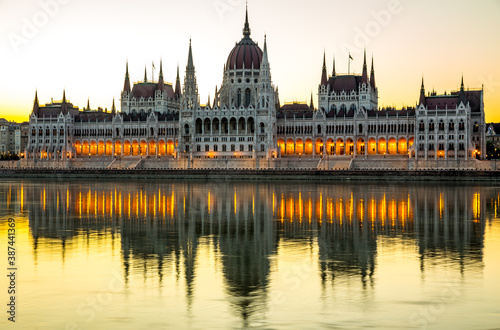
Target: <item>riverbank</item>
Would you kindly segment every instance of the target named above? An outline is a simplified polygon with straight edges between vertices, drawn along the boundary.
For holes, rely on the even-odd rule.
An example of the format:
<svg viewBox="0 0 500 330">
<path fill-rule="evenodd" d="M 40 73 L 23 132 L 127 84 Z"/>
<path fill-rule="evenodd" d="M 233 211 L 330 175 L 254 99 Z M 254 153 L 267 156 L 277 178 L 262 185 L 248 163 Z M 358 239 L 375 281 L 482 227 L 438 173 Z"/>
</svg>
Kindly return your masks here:
<svg viewBox="0 0 500 330">
<path fill-rule="evenodd" d="M 94 179 L 104 178 L 109 179 L 154 179 L 177 180 L 222 180 L 233 179 L 249 181 L 293 181 L 297 180 L 328 181 L 444 181 L 500 181 L 500 171 L 470 170 L 353 170 L 284 170 L 222 169 L 182 169 L 172 170 L 150 169 L 0 169 L 0 179 L 15 178 L 40 178 L 73 179 L 83 178 Z"/>
</svg>

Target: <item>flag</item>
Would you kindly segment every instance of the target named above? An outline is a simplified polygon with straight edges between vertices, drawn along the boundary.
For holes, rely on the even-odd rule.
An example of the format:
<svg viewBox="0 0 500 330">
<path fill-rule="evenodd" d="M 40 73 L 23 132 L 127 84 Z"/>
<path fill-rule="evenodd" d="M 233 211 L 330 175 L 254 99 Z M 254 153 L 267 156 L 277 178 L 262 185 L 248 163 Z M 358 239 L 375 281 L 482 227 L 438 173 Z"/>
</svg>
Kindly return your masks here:
<svg viewBox="0 0 500 330">
<path fill-rule="evenodd" d="M 349 59 L 352 60 L 353 60 L 353 58 L 349 52 Z"/>
</svg>

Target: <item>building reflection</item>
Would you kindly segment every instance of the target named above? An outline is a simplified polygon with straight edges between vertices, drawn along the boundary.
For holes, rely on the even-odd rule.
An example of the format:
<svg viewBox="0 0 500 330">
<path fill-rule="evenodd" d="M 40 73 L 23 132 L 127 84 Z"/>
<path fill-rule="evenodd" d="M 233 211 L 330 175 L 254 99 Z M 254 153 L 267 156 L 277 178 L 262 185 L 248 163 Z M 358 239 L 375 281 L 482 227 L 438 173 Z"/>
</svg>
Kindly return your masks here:
<svg viewBox="0 0 500 330">
<path fill-rule="evenodd" d="M 497 218 L 500 190 L 472 185 L 404 184 L 397 185 L 375 184 L 316 184 L 208 182 L 117 182 L 95 183 L 72 181 L 61 183 L 49 183 L 38 181 L 22 181 L 0 184 L 0 205 L 3 210 L 28 214 L 35 258 L 41 244 L 50 249 L 58 243 L 63 257 L 68 249 L 77 249 L 82 244 L 98 246 L 110 238 L 121 254 L 125 283 L 134 277 L 151 278 L 161 284 L 165 277 L 174 273 L 177 280 L 184 279 L 188 309 L 196 297 L 196 280 L 202 244 L 210 244 L 214 262 L 222 272 L 225 291 L 234 313 L 240 316 L 245 326 L 252 317 L 265 312 L 274 259 L 279 256 L 280 244 L 290 239 L 309 248 L 317 245 L 319 273 L 323 286 L 338 279 L 358 279 L 364 288 L 373 286 L 377 263 L 377 250 L 381 239 L 388 238 L 415 245 L 419 255 L 421 272 L 442 263 L 463 271 L 483 267 L 483 241 L 487 216 Z"/>
</svg>

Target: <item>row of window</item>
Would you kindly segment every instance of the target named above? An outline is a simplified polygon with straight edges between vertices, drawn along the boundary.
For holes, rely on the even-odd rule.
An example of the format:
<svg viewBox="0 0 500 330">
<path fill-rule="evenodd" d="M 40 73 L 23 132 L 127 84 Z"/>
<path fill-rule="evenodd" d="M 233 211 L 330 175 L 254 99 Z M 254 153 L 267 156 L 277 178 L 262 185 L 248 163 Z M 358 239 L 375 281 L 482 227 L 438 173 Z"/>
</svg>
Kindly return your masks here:
<svg viewBox="0 0 500 330">
<path fill-rule="evenodd" d="M 230 151 L 229 149 L 228 151 L 228 145 L 223 144 L 221 150 L 223 152 L 236 152 L 237 150 L 236 145 L 233 144 L 229 146 Z M 248 151 L 249 152 L 253 152 L 253 144 L 248 144 L 245 149 L 245 145 L 241 144 L 240 146 L 239 144 L 239 151 L 242 152 Z M 210 145 L 205 145 L 204 147 L 204 151 L 207 152 L 219 152 L 219 146 L 214 144 L 212 148 L 211 149 Z M 202 148 L 201 144 L 196 146 L 196 151 L 198 152 L 202 152 Z M 260 147 L 260 152 L 265 152 L 265 145 L 262 144 Z M 185 150 L 187 152 L 189 152 L 189 145 L 186 145 Z"/>
<path fill-rule="evenodd" d="M 414 133 L 414 124 L 381 124 L 377 125 L 373 124 L 369 124 L 367 131 L 369 133 Z M 313 134 L 313 126 L 279 126 L 277 132 L 277 133 L 282 135 L 305 134 Z M 326 125 L 326 134 L 354 134 L 354 125 Z M 364 125 L 359 124 L 358 129 L 358 134 L 363 134 L 364 130 Z M 322 134 L 322 126 L 318 124 L 316 132 L 318 134 Z"/>
<path fill-rule="evenodd" d="M 455 145 L 454 143 L 450 143 L 449 142 L 447 151 L 455 151 Z M 444 151 L 445 149 L 445 144 L 443 143 L 439 143 L 438 146 L 438 150 L 440 151 Z M 458 150 L 460 151 L 464 151 L 465 149 L 465 144 L 463 143 L 459 143 L 458 146 Z M 428 150 L 431 151 L 435 151 L 435 146 L 432 142 L 430 145 L 429 143 Z M 425 144 L 421 143 L 420 145 L 419 143 L 419 151 L 425 151 Z"/>
<path fill-rule="evenodd" d="M 438 140 L 443 140 L 445 139 L 445 135 L 438 135 Z M 455 135 L 448 135 L 448 140 L 453 140 L 455 139 Z M 419 135 L 419 140 L 423 140 L 422 141 L 426 139 L 426 136 L 424 135 Z M 465 135 L 458 135 L 458 139 L 461 140 L 465 139 Z M 429 135 L 428 138 L 430 140 L 434 140 L 434 135 Z M 474 138 L 473 139 L 474 141 Z"/>
<path fill-rule="evenodd" d="M 39 139 L 38 142 L 39 144 L 43 144 L 44 142 L 44 140 L 43 139 Z M 52 142 L 54 144 L 58 144 L 57 139 L 53 139 Z M 38 140 L 32 139 L 31 142 L 31 144 L 36 144 L 36 141 Z M 46 139 L 45 142 L 45 144 L 49 144 L 50 143 L 50 139 Z M 63 144 L 65 140 L 61 139 L 59 141 L 60 144 Z"/>
<path fill-rule="evenodd" d="M 443 120 L 439 120 L 441 121 L 438 124 L 438 130 L 440 131 L 444 131 L 446 126 Z M 452 119 L 448 124 L 448 131 L 454 131 L 455 129 L 455 124 Z M 428 131 L 432 132 L 433 131 L 435 130 L 435 123 L 431 120 L 428 125 Z M 465 124 L 463 120 L 462 119 L 458 125 L 458 130 L 460 131 L 464 131 L 465 129 Z M 422 120 L 419 125 L 419 131 L 424 133 L 425 129 L 425 124 Z M 479 126 L 477 122 L 473 127 L 473 131 L 475 132 L 479 131 Z"/>
<path fill-rule="evenodd" d="M 50 136 L 52 132 L 52 136 L 57 136 L 58 134 L 58 130 L 56 129 L 52 129 L 52 131 L 51 131 L 48 127 L 46 130 L 45 128 L 45 136 Z M 65 131 L 64 128 L 60 128 L 62 129 L 59 129 L 59 134 L 60 136 L 64 136 L 65 135 Z M 38 136 L 42 136 L 44 135 L 44 131 L 41 127 L 38 131 Z M 32 129 L 32 136 L 36 136 L 37 135 L 37 131 L 36 129 Z"/>
</svg>

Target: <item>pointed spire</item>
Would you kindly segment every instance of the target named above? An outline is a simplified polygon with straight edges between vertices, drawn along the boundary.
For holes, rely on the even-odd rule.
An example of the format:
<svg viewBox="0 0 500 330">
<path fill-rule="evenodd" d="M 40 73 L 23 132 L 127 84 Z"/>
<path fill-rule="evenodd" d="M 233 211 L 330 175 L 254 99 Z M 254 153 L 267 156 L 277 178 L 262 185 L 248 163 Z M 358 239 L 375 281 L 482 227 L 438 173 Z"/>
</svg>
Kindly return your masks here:
<svg viewBox="0 0 500 330">
<path fill-rule="evenodd" d="M 333 68 L 332 77 L 335 77 L 336 75 L 335 61 L 335 57 L 334 55 L 333 62 Z"/>
<path fill-rule="evenodd" d="M 62 102 L 61 111 L 64 115 L 65 114 L 67 113 L 67 103 L 66 105 L 67 101 L 66 102 L 65 88 L 63 91 L 63 98 Z"/>
<path fill-rule="evenodd" d="M 87 107 L 86 110 L 90 110 L 89 99 L 88 97 Z"/>
<path fill-rule="evenodd" d="M 179 71 L 179 65 L 177 65 L 177 73 L 175 89 L 175 94 L 177 98 L 180 98 L 181 94 L 181 85 Z"/>
<path fill-rule="evenodd" d="M 193 57 L 192 53 L 192 49 L 191 38 L 190 39 L 189 46 L 188 63 L 188 67 L 194 67 Z"/>
<path fill-rule="evenodd" d="M 364 51 L 364 57 L 363 68 L 362 79 L 361 83 L 364 84 L 368 84 L 367 66 L 366 61 L 366 48 Z"/>
<path fill-rule="evenodd" d="M 39 103 L 37 94 L 37 90 L 36 89 L 34 103 L 33 108 L 33 112 L 37 117 L 39 114 Z"/>
<path fill-rule="evenodd" d="M 144 82 L 147 82 L 147 68 L 145 67 Z"/>
<path fill-rule="evenodd" d="M 463 75 L 462 73 L 461 85 L 459 94 L 458 103 L 463 103 L 464 105 L 465 106 L 467 102 L 464 88 Z"/>
<path fill-rule="evenodd" d="M 164 91 L 164 83 L 162 67 L 162 59 L 160 59 L 160 68 L 158 84 L 158 90 L 163 91 Z"/>
<path fill-rule="evenodd" d="M 208 106 L 210 109 L 211 105 L 210 94 L 208 94 L 207 108 Z"/>
<path fill-rule="evenodd" d="M 312 110 L 314 109 L 313 94 L 311 90 L 311 96 L 310 105 L 310 109 Z"/>
<path fill-rule="evenodd" d="M 113 96 L 112 111 L 111 110 L 112 114 L 115 114 L 116 113 L 115 100 Z"/>
<path fill-rule="evenodd" d="M 422 74 L 422 81 L 420 93 L 419 105 L 424 105 L 425 107 L 426 101 L 425 94 L 424 79 Z"/>
<path fill-rule="evenodd" d="M 323 66 L 322 70 L 321 85 L 323 86 L 327 85 L 327 76 L 326 59 L 326 52 L 324 52 Z"/>
<path fill-rule="evenodd" d="M 126 66 L 126 72 L 124 85 L 123 92 L 125 92 L 129 93 L 131 89 L 130 86 L 130 82 L 128 66 L 128 61 L 127 59 Z"/>
<path fill-rule="evenodd" d="M 269 64 L 268 63 L 268 59 L 267 42 L 267 35 L 265 35 L 264 44 L 263 59 L 263 63 Z"/>
<path fill-rule="evenodd" d="M 374 67 L 374 59 L 372 54 L 371 72 L 370 79 L 370 84 L 373 90 L 377 89 L 376 88 L 375 78 Z"/>
<path fill-rule="evenodd" d="M 243 31 L 243 34 L 245 38 L 249 38 L 251 34 L 251 30 L 249 25 L 248 16 L 248 2 L 246 5 L 246 12 L 245 23 Z"/>
<path fill-rule="evenodd" d="M 212 108 L 216 108 L 214 107 L 218 106 L 218 88 L 216 84 L 215 89 L 215 90 L 213 106 Z"/>
</svg>

